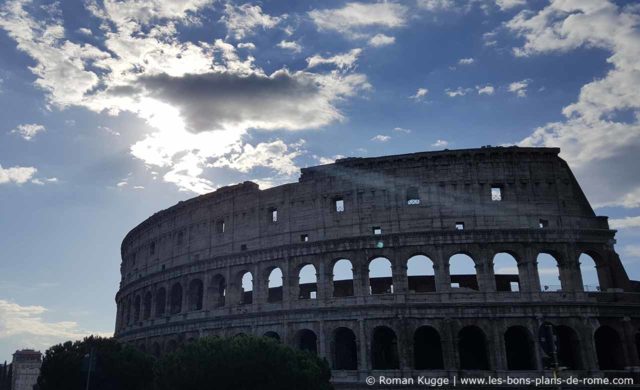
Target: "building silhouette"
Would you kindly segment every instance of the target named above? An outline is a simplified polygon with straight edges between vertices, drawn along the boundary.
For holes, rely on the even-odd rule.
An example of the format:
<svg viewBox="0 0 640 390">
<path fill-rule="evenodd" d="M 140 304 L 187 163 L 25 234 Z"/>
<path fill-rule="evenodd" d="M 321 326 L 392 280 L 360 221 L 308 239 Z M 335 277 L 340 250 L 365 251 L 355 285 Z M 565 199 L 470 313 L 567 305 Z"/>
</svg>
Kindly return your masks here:
<svg viewBox="0 0 640 390">
<path fill-rule="evenodd" d="M 606 217 L 596 216 L 569 167 L 554 148 L 486 147 L 367 158 L 345 158 L 331 164 L 304 168 L 298 182 L 262 190 L 252 181 L 225 187 L 158 212 L 127 233 L 122 245 L 121 283 L 117 296 L 116 338 L 155 355 L 173 351 L 182 344 L 203 336 L 263 335 L 328 358 L 333 370 L 333 382 L 339 387 L 364 387 L 364 379 L 373 373 L 397 376 L 507 375 L 526 377 L 547 375 L 554 362 L 538 345 L 541 327 L 552 324 L 557 340 L 557 359 L 566 376 L 629 376 L 640 367 L 640 283 L 629 279 L 615 248 L 615 231 L 610 229 Z M 594 276 L 592 284 L 582 282 L 588 272 Z"/>
</svg>

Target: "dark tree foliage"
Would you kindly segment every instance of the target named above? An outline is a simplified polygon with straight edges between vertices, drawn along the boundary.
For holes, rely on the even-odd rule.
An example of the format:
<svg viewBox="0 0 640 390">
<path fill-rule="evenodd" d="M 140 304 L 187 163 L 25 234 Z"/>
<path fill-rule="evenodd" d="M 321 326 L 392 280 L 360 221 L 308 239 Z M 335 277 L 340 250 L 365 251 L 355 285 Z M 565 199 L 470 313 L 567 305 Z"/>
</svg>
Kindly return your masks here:
<svg viewBox="0 0 640 390">
<path fill-rule="evenodd" d="M 88 359 L 84 359 L 85 355 L 89 354 L 93 346 L 95 353 L 95 370 L 91 373 L 90 390 L 145 390 L 152 389 L 153 377 L 153 358 L 130 347 L 122 345 L 112 338 L 103 338 L 91 336 L 82 341 L 68 342 L 51 347 L 45 353 L 38 384 L 40 390 L 84 390 L 86 385 Z"/>
<path fill-rule="evenodd" d="M 200 390 L 204 389 L 229 390 L 267 390 L 271 389 L 284 390 L 329 390 L 333 388 L 330 382 L 331 371 L 327 362 L 308 352 L 295 350 L 280 344 L 270 338 L 262 337 L 241 336 L 233 338 L 203 338 L 188 344 L 171 354 L 167 355 L 157 362 L 155 370 L 157 390 Z"/>
</svg>

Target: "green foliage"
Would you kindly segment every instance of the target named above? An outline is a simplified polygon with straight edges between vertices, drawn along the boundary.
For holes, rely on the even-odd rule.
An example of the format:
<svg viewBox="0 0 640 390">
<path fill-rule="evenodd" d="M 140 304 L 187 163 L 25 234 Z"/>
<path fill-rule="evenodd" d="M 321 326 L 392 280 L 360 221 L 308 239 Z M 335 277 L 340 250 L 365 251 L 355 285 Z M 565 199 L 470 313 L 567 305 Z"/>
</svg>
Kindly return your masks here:
<svg viewBox="0 0 640 390">
<path fill-rule="evenodd" d="M 331 372 L 327 362 L 307 352 L 299 351 L 284 346 L 269 338 L 261 337 L 242 336 L 228 339 L 212 338 L 203 338 L 187 345 L 175 352 L 166 356 L 157 362 L 155 369 L 156 385 L 157 390 L 200 390 L 204 389 L 237 390 L 267 390 L 271 389 L 286 390 L 328 390 L 333 388 L 330 381 Z"/>
<path fill-rule="evenodd" d="M 88 362 L 84 357 L 94 348 L 96 358 L 95 369 L 91 374 L 90 390 L 152 390 L 153 374 L 153 358 L 128 346 L 124 346 L 111 338 L 103 338 L 90 336 L 82 341 L 68 342 L 51 347 L 45 353 L 38 383 L 40 390 L 84 390 L 86 385 Z"/>
</svg>

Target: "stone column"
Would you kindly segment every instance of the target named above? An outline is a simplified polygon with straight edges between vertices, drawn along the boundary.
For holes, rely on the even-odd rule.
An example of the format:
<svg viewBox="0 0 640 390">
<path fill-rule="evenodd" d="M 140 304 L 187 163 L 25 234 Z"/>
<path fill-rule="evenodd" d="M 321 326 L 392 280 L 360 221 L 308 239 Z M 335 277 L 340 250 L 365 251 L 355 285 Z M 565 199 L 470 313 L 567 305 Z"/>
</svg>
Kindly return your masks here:
<svg viewBox="0 0 640 390">
<path fill-rule="evenodd" d="M 599 370 L 596 351 L 595 346 L 593 335 L 593 331 L 592 327 L 588 324 L 580 324 L 575 330 L 578 334 L 580 341 L 580 358 L 585 370 L 592 371 Z"/>
<path fill-rule="evenodd" d="M 450 276 L 448 259 L 444 259 L 442 248 L 438 248 L 435 252 L 433 260 L 434 276 L 436 288 L 436 291 L 443 292 L 450 291 L 451 287 L 451 280 Z"/>
<path fill-rule="evenodd" d="M 442 322 L 441 333 L 441 341 L 442 347 L 444 368 L 448 370 L 457 370 L 459 367 L 459 360 L 457 348 L 457 333 L 451 319 L 446 319 Z"/>
<path fill-rule="evenodd" d="M 393 288 L 395 294 L 405 294 L 408 292 L 408 288 L 407 265 L 405 259 L 401 259 L 399 256 L 398 251 L 394 251 L 394 255 L 392 272 Z"/>
<path fill-rule="evenodd" d="M 331 349 L 327 347 L 327 340 L 331 340 L 325 333 L 324 321 L 320 320 L 318 323 L 318 356 L 322 358 L 323 357 L 329 361 L 332 367 L 332 359 L 329 355 L 328 350 Z"/>
<path fill-rule="evenodd" d="M 189 301 L 189 281 L 188 277 L 184 276 L 186 277 L 181 278 L 180 282 L 182 286 L 182 302 L 181 311 L 178 313 L 186 313 L 190 311 L 189 305 L 188 307 Z"/>
<path fill-rule="evenodd" d="M 502 321 L 490 321 L 491 327 L 491 333 L 490 337 L 491 341 L 489 344 L 490 348 L 488 352 L 492 365 L 491 369 L 498 371 L 502 371 L 507 370 L 506 349 L 504 338 L 504 327 Z"/>
<path fill-rule="evenodd" d="M 530 292 L 536 292 L 536 293 L 541 291 L 541 285 L 538 270 L 537 254 L 532 247 L 526 247 L 524 253 L 524 257 L 522 261 L 525 267 L 526 273 L 525 277 L 527 278 Z"/>
<path fill-rule="evenodd" d="M 371 370 L 371 360 L 368 351 L 370 350 L 368 340 L 366 333 L 365 320 L 360 319 L 358 322 L 358 337 L 359 341 L 358 358 L 358 369 L 363 370 Z"/>
<path fill-rule="evenodd" d="M 268 289 L 268 275 L 262 275 L 262 268 L 259 263 L 254 264 L 252 272 L 253 278 L 252 304 L 261 304 L 266 302 L 266 300 Z"/>
<path fill-rule="evenodd" d="M 627 367 L 632 367 L 636 368 L 640 367 L 640 357 L 635 338 L 636 338 L 636 331 L 633 326 L 629 317 L 624 317 L 622 320 L 622 327 L 623 333 L 619 336 L 621 336 L 621 343 L 626 350 L 626 357 L 625 361 Z"/>
<path fill-rule="evenodd" d="M 366 297 L 370 295 L 369 287 L 368 282 L 368 266 L 365 255 L 362 253 L 354 252 L 351 260 L 353 268 L 353 275 L 354 295 L 361 297 Z"/>
<path fill-rule="evenodd" d="M 476 276 L 478 281 L 478 285 L 479 291 L 488 292 L 496 292 L 495 276 L 493 268 L 493 261 L 483 252 L 480 257 L 479 262 L 480 263 L 476 263 Z"/>
</svg>

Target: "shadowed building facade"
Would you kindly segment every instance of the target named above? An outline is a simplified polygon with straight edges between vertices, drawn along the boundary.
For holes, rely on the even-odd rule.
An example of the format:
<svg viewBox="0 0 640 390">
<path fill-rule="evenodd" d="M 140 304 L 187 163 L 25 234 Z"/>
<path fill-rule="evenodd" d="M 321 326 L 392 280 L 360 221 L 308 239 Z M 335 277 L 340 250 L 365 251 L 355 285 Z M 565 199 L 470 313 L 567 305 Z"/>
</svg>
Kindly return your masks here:
<svg viewBox="0 0 640 390">
<path fill-rule="evenodd" d="M 253 182 L 225 187 L 158 212 L 128 233 L 122 244 L 121 284 L 117 296 L 116 337 L 157 356 L 203 335 L 234 336 L 242 334 L 264 335 L 327 358 L 333 369 L 333 382 L 342 387 L 364 387 L 366 375 L 410 376 L 423 375 L 440 377 L 464 374 L 539 376 L 548 364 L 538 346 L 538 329 L 546 322 L 556 326 L 560 361 L 569 374 L 597 376 L 629 373 L 640 368 L 640 283 L 629 279 L 614 248 L 614 234 L 605 217 L 596 216 L 566 162 L 558 157 L 558 148 L 487 148 L 430 152 L 372 158 L 345 158 L 330 164 L 303 169 L 299 182 L 262 190 Z M 585 287 L 582 276 L 588 261 L 598 281 Z M 550 283 L 545 280 L 548 273 L 557 275 Z"/>
</svg>

